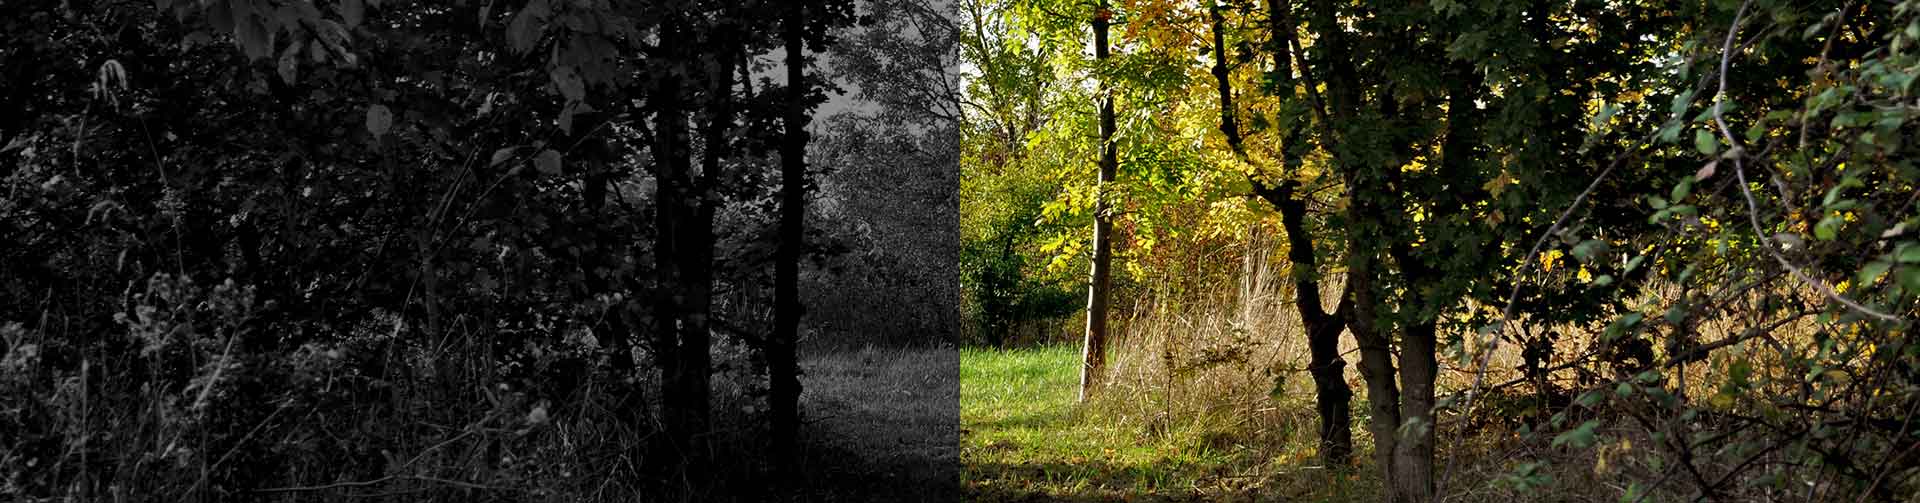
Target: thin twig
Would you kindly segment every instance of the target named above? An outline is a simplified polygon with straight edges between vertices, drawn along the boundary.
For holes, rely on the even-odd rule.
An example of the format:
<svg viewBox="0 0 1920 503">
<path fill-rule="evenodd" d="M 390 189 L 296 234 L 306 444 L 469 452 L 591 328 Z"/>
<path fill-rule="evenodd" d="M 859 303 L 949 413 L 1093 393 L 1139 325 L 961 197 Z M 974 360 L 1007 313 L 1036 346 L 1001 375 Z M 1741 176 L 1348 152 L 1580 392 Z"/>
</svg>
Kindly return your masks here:
<svg viewBox="0 0 1920 503">
<path fill-rule="evenodd" d="M 501 490 L 505 488 L 470 482 L 417 475 L 389 475 L 384 477 L 363 481 L 346 481 L 320 485 L 254 489 L 249 492 L 256 493 L 297 492 L 306 492 L 319 491 L 343 488 L 372 486 L 398 480 L 408 480 L 434 483 L 468 489 L 491 490 Z"/>
</svg>

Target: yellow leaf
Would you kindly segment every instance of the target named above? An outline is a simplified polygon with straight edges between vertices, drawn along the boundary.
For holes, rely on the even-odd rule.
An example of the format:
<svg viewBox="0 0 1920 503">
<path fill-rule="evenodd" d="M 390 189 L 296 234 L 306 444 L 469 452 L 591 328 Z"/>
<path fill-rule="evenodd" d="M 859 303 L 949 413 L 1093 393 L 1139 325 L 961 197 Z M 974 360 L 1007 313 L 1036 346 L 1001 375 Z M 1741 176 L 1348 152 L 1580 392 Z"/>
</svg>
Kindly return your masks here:
<svg viewBox="0 0 1920 503">
<path fill-rule="evenodd" d="M 1498 199 L 1507 187 L 1514 184 L 1514 180 L 1507 171 L 1502 171 L 1500 175 L 1486 183 L 1482 188 L 1488 191 L 1489 195 L 1494 199 Z"/>
<path fill-rule="evenodd" d="M 1541 254 L 1540 260 L 1544 271 L 1552 271 L 1557 263 L 1564 255 L 1563 251 L 1555 249 L 1556 250 L 1550 250 Z"/>
</svg>

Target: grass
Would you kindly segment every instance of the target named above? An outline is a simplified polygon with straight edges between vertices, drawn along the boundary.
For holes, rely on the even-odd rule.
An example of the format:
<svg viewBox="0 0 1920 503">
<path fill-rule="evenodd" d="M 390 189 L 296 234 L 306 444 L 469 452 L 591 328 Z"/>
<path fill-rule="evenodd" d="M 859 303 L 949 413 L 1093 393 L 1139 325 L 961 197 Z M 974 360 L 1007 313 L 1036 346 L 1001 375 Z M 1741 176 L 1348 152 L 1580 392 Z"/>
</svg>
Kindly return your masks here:
<svg viewBox="0 0 1920 503">
<path fill-rule="evenodd" d="M 955 350 L 948 348 L 865 348 L 861 350 L 833 352 L 810 357 L 803 361 L 804 403 L 813 469 L 829 481 L 815 486 L 836 493 L 817 495 L 820 501 L 874 501 L 951 500 L 957 496 L 955 414 L 958 398 Z"/>
<path fill-rule="evenodd" d="M 1151 400 L 1147 397 L 1105 397 L 1085 406 L 1076 404 L 1079 362 L 1078 350 L 1067 346 L 1004 350 L 962 349 L 960 357 L 960 394 L 962 481 L 970 501 L 1245 501 L 1277 499 L 1319 501 L 1370 500 L 1364 473 L 1357 470 L 1329 470 L 1311 465 L 1311 441 L 1287 450 L 1259 444 L 1242 425 L 1225 419 L 1226 414 L 1137 420 L 1115 414 L 1114 400 Z"/>
</svg>

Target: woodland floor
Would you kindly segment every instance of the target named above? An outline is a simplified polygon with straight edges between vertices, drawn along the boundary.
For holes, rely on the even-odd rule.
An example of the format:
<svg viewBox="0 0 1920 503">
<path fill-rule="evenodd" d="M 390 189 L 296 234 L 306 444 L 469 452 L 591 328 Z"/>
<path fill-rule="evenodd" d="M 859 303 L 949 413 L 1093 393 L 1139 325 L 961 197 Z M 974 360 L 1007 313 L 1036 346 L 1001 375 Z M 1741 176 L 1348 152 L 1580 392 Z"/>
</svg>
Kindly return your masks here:
<svg viewBox="0 0 1920 503">
<path fill-rule="evenodd" d="M 803 362 L 803 403 L 808 423 L 805 430 L 812 470 L 824 479 L 812 484 L 835 493 L 815 495 L 819 501 L 952 501 L 958 497 L 957 446 L 958 419 L 954 414 L 958 403 L 957 355 L 954 349 L 868 349 L 811 357 Z"/>
</svg>

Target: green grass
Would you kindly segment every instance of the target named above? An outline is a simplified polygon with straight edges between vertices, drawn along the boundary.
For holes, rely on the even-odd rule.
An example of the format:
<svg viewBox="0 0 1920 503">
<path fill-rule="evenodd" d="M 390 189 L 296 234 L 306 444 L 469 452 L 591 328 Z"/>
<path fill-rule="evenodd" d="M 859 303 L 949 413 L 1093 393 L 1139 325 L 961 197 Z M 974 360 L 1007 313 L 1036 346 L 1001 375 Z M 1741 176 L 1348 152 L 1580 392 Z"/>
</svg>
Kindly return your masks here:
<svg viewBox="0 0 1920 503">
<path fill-rule="evenodd" d="M 1079 353 L 1073 348 L 1052 347 L 1004 351 L 962 349 L 961 360 L 962 481 L 975 499 L 1018 499 L 1034 495 L 1064 497 L 1177 492 L 1181 481 L 1192 478 L 1186 471 L 1223 462 L 1217 455 L 1138 441 L 1133 427 L 1112 422 L 1088 421 L 1076 405 Z"/>
<path fill-rule="evenodd" d="M 1251 432 L 1235 431 L 1231 422 L 1206 418 L 1134 419 L 1100 405 L 1120 399 L 1152 400 L 1152 397 L 1110 397 L 1091 406 L 1076 405 L 1079 357 L 1076 347 L 1045 347 L 1010 350 L 962 349 L 960 357 L 960 385 L 962 482 L 971 501 L 1030 501 L 1035 500 L 1114 501 L 1267 500 L 1271 498 L 1325 500 L 1329 495 L 1346 494 L 1355 478 L 1352 472 L 1329 476 L 1326 470 L 1297 467 L 1298 452 L 1247 447 Z"/>
</svg>

